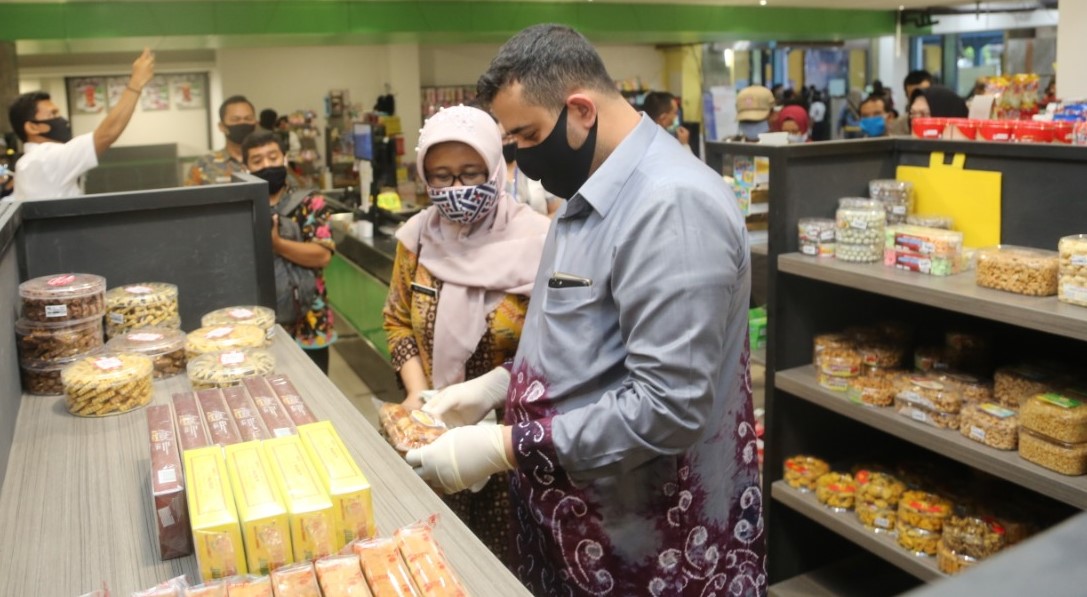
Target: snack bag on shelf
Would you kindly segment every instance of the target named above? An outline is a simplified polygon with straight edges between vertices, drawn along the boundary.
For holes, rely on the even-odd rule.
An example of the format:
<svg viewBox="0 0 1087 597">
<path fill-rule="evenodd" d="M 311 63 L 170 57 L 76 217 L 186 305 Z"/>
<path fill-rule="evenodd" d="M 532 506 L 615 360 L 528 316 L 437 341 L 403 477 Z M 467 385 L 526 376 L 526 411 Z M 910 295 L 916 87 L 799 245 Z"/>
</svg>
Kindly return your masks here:
<svg viewBox="0 0 1087 597">
<path fill-rule="evenodd" d="M 248 576 L 239 576 L 228 579 L 225 584 L 227 597 L 274 597 L 271 579 L 267 576 L 256 577 L 258 576 L 246 575 Z"/>
<path fill-rule="evenodd" d="M 391 445 L 400 452 L 404 452 L 430 444 L 447 430 L 446 425 L 434 416 L 422 410 L 414 410 L 410 411 L 401 405 L 397 404 L 385 403 L 379 411 L 379 417 Z"/>
<path fill-rule="evenodd" d="M 422 593 L 418 590 L 408 569 L 398 550 L 397 541 L 392 538 L 381 538 L 354 542 L 351 549 L 359 556 L 361 566 L 372 591 L 376 596 L 393 595 L 401 597 L 422 597 Z"/>
<path fill-rule="evenodd" d="M 220 580 L 215 582 L 207 583 L 185 588 L 183 593 L 184 597 L 226 597 L 226 584 Z"/>
<path fill-rule="evenodd" d="M 371 597 L 372 595 L 361 568 L 359 557 L 352 552 L 348 555 L 331 556 L 317 560 L 314 565 L 324 597 Z"/>
<path fill-rule="evenodd" d="M 274 591 L 276 597 L 322 597 L 313 564 L 306 562 L 277 569 L 271 573 L 271 579 Z"/>
<path fill-rule="evenodd" d="M 401 554 L 420 592 L 427 597 L 466 597 L 467 593 L 449 565 L 443 552 L 433 537 L 433 530 L 439 520 L 436 514 L 396 531 L 394 536 Z"/>
<path fill-rule="evenodd" d="M 336 431 L 331 422 L 322 421 L 297 427 L 298 433 L 317 474 L 334 505 L 334 515 L 336 527 L 336 551 L 353 540 L 371 538 L 377 534 L 373 510 L 370 484 Z"/>
<path fill-rule="evenodd" d="M 182 575 L 163 582 L 151 588 L 145 590 L 133 592 L 131 597 L 182 597 L 184 589 L 188 587 L 187 579 Z"/>
</svg>

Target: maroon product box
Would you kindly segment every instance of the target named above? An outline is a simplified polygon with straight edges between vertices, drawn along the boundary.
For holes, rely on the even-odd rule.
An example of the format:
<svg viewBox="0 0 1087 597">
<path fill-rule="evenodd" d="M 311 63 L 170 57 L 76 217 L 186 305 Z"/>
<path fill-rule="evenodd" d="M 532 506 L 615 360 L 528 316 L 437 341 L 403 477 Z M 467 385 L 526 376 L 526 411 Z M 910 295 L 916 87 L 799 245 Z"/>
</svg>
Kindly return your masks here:
<svg viewBox="0 0 1087 597">
<path fill-rule="evenodd" d="M 203 415 L 196 400 L 195 395 L 190 393 L 179 393 L 172 396 L 176 427 L 177 438 L 180 452 L 188 450 L 207 446 L 211 444 L 204 422 Z"/>
<path fill-rule="evenodd" d="M 169 404 L 148 406 L 146 413 L 149 433 L 152 501 L 155 514 L 161 560 L 167 560 L 188 555 L 193 552 L 185 493 L 181 459 L 175 434 L 173 414 Z"/>
<path fill-rule="evenodd" d="M 277 395 L 293 422 L 297 426 L 313 423 L 319 421 L 305 403 L 297 390 L 285 375 L 277 375 L 265 378 Z"/>
<path fill-rule="evenodd" d="M 271 436 L 266 429 L 253 402 L 243 387 L 238 385 L 222 389 L 223 396 L 233 418 L 243 442 L 257 440 L 270 439 Z"/>
<path fill-rule="evenodd" d="M 264 379 L 259 377 L 250 377 L 243 380 L 245 386 L 253 400 L 269 432 L 273 438 L 297 434 L 295 425 L 274 392 Z"/>
<path fill-rule="evenodd" d="M 209 389 L 197 392 L 196 396 L 202 410 L 210 439 L 210 443 L 225 446 L 241 442 L 241 436 L 236 426 L 232 415 L 224 400 L 222 392 L 218 389 Z"/>
</svg>

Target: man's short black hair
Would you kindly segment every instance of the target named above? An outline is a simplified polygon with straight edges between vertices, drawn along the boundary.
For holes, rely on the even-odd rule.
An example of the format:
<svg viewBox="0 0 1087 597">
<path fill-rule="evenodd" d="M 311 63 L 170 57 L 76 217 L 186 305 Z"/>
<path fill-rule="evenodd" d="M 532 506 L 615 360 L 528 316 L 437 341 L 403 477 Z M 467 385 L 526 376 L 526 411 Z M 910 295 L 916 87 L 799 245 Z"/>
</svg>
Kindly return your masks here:
<svg viewBox="0 0 1087 597">
<path fill-rule="evenodd" d="M 25 123 L 35 121 L 39 102 L 50 100 L 51 98 L 50 94 L 42 91 L 35 91 L 22 94 L 10 105 L 9 112 L 9 118 L 13 131 L 24 144 L 28 140 L 25 128 Z"/>
<path fill-rule="evenodd" d="M 255 108 L 251 102 L 244 96 L 240 95 L 234 95 L 224 100 L 219 109 L 220 121 L 224 121 L 226 112 L 228 106 L 235 104 L 243 103 L 248 104 L 251 109 L 255 112 Z"/>
<path fill-rule="evenodd" d="M 643 102 L 643 110 L 649 118 L 655 121 L 662 115 L 670 111 L 674 105 L 675 97 L 669 92 L 654 91 L 647 94 Z"/>
<path fill-rule="evenodd" d="M 278 128 L 279 125 L 288 124 L 289 126 L 289 118 L 285 115 L 283 116 L 279 116 L 275 123 Z"/>
<path fill-rule="evenodd" d="M 904 80 L 903 87 L 905 88 L 913 86 L 920 85 L 925 82 L 933 83 L 933 75 L 925 70 L 915 70 L 908 73 Z"/>
<path fill-rule="evenodd" d="M 241 144 L 241 153 L 243 158 L 242 163 L 247 165 L 249 151 L 274 143 L 282 149 L 279 139 L 276 134 L 270 131 L 257 129 L 258 130 L 248 135 Z"/>
<path fill-rule="evenodd" d="M 883 113 L 887 113 L 888 109 L 888 103 L 886 97 L 882 95 L 873 94 L 864 99 L 858 107 L 858 113 L 860 108 L 867 104 L 875 102 L 880 102 Z"/>
<path fill-rule="evenodd" d="M 598 53 L 584 36 L 568 26 L 557 24 L 539 24 L 527 28 L 515 35 L 504 44 L 477 83 L 478 98 L 483 105 L 489 105 L 500 90 L 508 85 L 519 82 L 523 88 L 523 95 L 527 102 L 557 111 L 564 105 L 568 94 L 575 89 L 582 88 L 604 93 L 619 95 L 618 90 Z"/>
<path fill-rule="evenodd" d="M 278 116 L 277 112 L 269 108 L 261 110 L 259 117 L 259 122 L 260 126 L 266 129 L 271 130 L 275 127 Z"/>
</svg>

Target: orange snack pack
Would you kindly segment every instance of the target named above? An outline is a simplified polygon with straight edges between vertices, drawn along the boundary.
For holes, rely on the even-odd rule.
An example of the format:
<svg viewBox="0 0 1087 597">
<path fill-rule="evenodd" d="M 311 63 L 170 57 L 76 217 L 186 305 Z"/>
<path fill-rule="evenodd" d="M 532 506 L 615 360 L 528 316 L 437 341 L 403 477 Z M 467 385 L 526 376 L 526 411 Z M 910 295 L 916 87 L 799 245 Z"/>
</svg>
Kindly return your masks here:
<svg viewBox="0 0 1087 597">
<path fill-rule="evenodd" d="M 270 578 L 266 576 L 257 577 L 249 575 L 250 576 L 240 576 L 227 579 L 226 583 L 226 593 L 227 597 L 274 597 L 272 585 Z"/>
<path fill-rule="evenodd" d="M 207 583 L 185 588 L 183 593 L 184 597 L 226 597 L 226 583 L 219 581 Z"/>
<path fill-rule="evenodd" d="M 277 569 L 271 573 L 271 578 L 274 592 L 276 597 L 322 597 L 317 578 L 312 564 L 307 562 Z"/>
<path fill-rule="evenodd" d="M 352 546 L 353 551 L 359 556 L 361 566 L 372 591 L 376 596 L 423 597 L 417 588 L 407 567 L 398 550 L 397 541 L 392 538 L 380 538 L 355 542 Z"/>
<path fill-rule="evenodd" d="M 324 597 L 373 597 L 360 566 L 359 556 L 352 554 L 327 557 L 317 560 L 314 565 Z"/>
<path fill-rule="evenodd" d="M 433 529 L 438 519 L 437 514 L 396 531 L 395 537 L 399 550 L 419 590 L 426 597 L 467 597 L 467 592 L 452 570 L 443 552 L 433 537 Z"/>
</svg>

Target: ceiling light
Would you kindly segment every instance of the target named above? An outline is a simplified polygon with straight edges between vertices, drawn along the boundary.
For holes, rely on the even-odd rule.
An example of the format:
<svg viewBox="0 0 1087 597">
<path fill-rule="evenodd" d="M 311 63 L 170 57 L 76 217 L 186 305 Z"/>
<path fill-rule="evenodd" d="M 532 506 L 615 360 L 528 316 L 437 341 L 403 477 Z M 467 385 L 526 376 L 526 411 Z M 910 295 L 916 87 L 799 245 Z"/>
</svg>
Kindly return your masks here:
<svg viewBox="0 0 1087 597">
<path fill-rule="evenodd" d="M 759 6 L 766 6 L 767 4 L 767 0 L 760 0 L 759 4 L 761 5 Z"/>
</svg>

